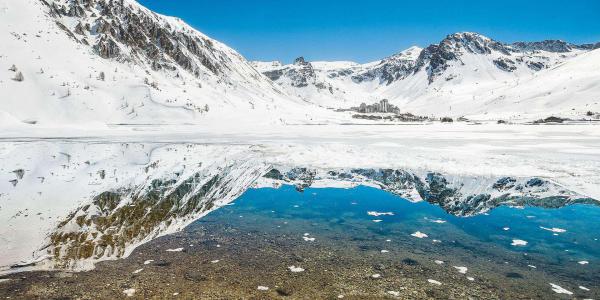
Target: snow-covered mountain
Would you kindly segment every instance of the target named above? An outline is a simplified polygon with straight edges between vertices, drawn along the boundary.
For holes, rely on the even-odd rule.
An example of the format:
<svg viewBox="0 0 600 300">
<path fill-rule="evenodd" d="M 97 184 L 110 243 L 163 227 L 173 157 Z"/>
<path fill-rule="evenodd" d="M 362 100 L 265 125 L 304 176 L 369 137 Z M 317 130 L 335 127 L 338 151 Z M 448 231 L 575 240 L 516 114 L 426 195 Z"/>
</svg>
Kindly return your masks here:
<svg viewBox="0 0 600 300">
<path fill-rule="evenodd" d="M 600 75 L 600 55 L 599 44 L 576 45 L 556 40 L 505 44 L 476 33 L 463 32 L 449 35 L 440 42 L 424 48 L 413 47 L 377 62 L 362 64 L 347 62 L 336 63 L 308 62 L 301 58 L 291 65 L 254 62 L 254 66 L 291 94 L 320 105 L 335 108 L 347 108 L 364 102 L 368 104 L 386 98 L 403 111 L 425 115 L 448 116 L 467 116 L 477 118 L 536 118 L 555 114 L 568 116 L 583 115 L 588 111 L 599 110 L 600 85 L 596 80 Z"/>
<path fill-rule="evenodd" d="M 289 119 L 290 112 L 311 110 L 310 105 L 282 93 L 278 87 L 257 71 L 236 51 L 192 28 L 179 19 L 156 14 L 132 0 L 1 0 L 0 5 L 0 88 L 3 100 L 0 104 L 0 113 L 3 117 L 31 123 L 85 123 L 89 122 L 114 123 L 195 123 L 228 119 L 281 123 Z"/>
</svg>

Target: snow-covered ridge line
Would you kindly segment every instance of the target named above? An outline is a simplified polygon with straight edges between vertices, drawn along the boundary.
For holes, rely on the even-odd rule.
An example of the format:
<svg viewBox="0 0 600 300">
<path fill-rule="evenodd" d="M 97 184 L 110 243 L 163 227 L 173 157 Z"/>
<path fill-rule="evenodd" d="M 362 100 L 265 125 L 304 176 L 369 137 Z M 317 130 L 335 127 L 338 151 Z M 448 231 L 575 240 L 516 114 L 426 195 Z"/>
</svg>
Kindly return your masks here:
<svg viewBox="0 0 600 300">
<path fill-rule="evenodd" d="M 277 187 L 283 184 L 294 185 L 299 192 L 308 187 L 344 187 L 362 185 L 376 187 L 412 201 L 426 201 L 440 206 L 449 213 L 458 216 L 470 216 L 485 213 L 501 205 L 514 206 L 536 206 L 550 208 L 557 208 L 576 203 L 581 203 L 599 205 L 597 200 L 591 198 L 566 189 L 550 180 L 535 177 L 531 178 L 499 177 L 474 177 L 470 176 L 398 169 L 381 169 L 377 168 L 367 169 L 319 169 L 280 166 L 274 168 L 256 183 L 258 187 Z"/>
<path fill-rule="evenodd" d="M 414 47 L 376 62 L 366 64 L 310 62 L 300 58 L 288 65 L 253 62 L 254 66 L 289 93 L 310 102 L 333 108 L 349 108 L 364 103 L 374 103 L 386 98 L 404 112 L 441 117 L 446 116 L 496 120 L 500 119 L 527 120 L 543 119 L 554 114 L 567 117 L 581 118 L 590 112 L 600 111 L 600 105 L 595 97 L 600 93 L 600 85 L 592 78 L 600 76 L 600 71 L 591 71 L 587 66 L 600 64 L 600 43 L 580 45 L 554 40 L 506 44 L 473 32 L 459 32 L 448 36 L 438 43 L 430 45 L 423 49 Z M 566 72 L 557 68 L 569 68 Z"/>
<path fill-rule="evenodd" d="M 310 120 L 306 112 L 313 116 L 328 115 L 326 111 L 287 95 L 267 78 L 253 68 L 240 54 L 223 44 L 204 35 L 178 19 L 156 14 L 132 0 L 36 0 L 12 1 L 7 2 L 0 14 L 0 34 L 6 37 L 0 45 L 0 88 L 6 101 L 0 102 L 0 114 L 35 127 L 50 127 L 54 125 L 72 124 L 82 127 L 91 124 L 232 124 L 231 120 L 242 122 L 258 122 L 277 124 Z"/>
</svg>

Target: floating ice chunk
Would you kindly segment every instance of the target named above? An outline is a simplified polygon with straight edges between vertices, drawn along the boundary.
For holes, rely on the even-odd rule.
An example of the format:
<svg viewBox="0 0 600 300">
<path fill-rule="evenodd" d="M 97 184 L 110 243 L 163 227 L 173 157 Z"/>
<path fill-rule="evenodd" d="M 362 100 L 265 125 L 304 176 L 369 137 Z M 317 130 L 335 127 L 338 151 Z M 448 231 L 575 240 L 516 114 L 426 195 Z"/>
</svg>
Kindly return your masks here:
<svg viewBox="0 0 600 300">
<path fill-rule="evenodd" d="M 382 222 L 382 220 L 380 219 L 376 219 L 372 221 L 376 223 Z"/>
<path fill-rule="evenodd" d="M 176 248 L 174 249 L 168 249 L 165 251 L 170 252 L 179 252 L 183 251 L 184 248 Z"/>
<path fill-rule="evenodd" d="M 427 280 L 427 281 L 432 284 L 438 285 L 442 285 L 442 283 L 436 280 L 430 279 Z"/>
<path fill-rule="evenodd" d="M 151 263 L 155 261 L 153 260 L 146 260 L 146 262 L 145 260 L 143 264 L 146 265 L 150 264 Z"/>
<path fill-rule="evenodd" d="M 562 294 L 572 295 L 573 293 L 565 289 L 558 285 L 552 283 L 548 283 L 551 285 L 552 289 L 555 293 Z"/>
<path fill-rule="evenodd" d="M 435 260 L 434 262 L 439 265 L 444 264 L 444 261 L 439 260 Z"/>
<path fill-rule="evenodd" d="M 299 208 L 299 205 L 295 205 L 292 207 L 296 208 Z"/>
<path fill-rule="evenodd" d="M 336 297 L 339 299 L 343 299 L 344 297 L 345 296 L 341 294 Z"/>
<path fill-rule="evenodd" d="M 590 263 L 587 261 L 579 261 L 578 264 L 582 265 L 586 265 Z"/>
<path fill-rule="evenodd" d="M 472 281 L 476 280 L 472 277 L 467 277 L 467 280 Z"/>
<path fill-rule="evenodd" d="M 210 262 L 214 264 L 219 262 L 221 260 L 216 259 L 218 260 L 213 260 Z"/>
<path fill-rule="evenodd" d="M 579 289 L 586 291 L 590 291 L 591 290 L 583 286 L 579 286 Z"/>
<path fill-rule="evenodd" d="M 411 236 L 419 238 L 427 238 L 428 236 L 428 235 L 419 231 L 416 232 L 412 234 L 411 235 Z"/>
<path fill-rule="evenodd" d="M 396 291 L 387 291 L 387 294 L 397 297 L 400 296 L 400 292 Z"/>
<path fill-rule="evenodd" d="M 511 245 L 514 246 L 525 246 L 529 243 L 528 242 L 523 240 L 517 239 L 513 239 Z"/>
<path fill-rule="evenodd" d="M 443 224 L 447 222 L 444 220 L 438 219 L 436 220 L 432 220 L 431 222 L 439 224 Z"/>
<path fill-rule="evenodd" d="M 386 239 L 386 242 L 391 242 L 391 239 Z"/>
<path fill-rule="evenodd" d="M 316 238 L 312 237 L 303 236 L 303 240 L 305 241 L 312 242 L 316 240 L 314 239 Z"/>
<path fill-rule="evenodd" d="M 468 270 L 468 268 L 467 267 L 459 266 L 453 266 L 454 268 L 458 270 L 458 272 L 462 274 L 466 274 Z"/>
<path fill-rule="evenodd" d="M 133 274 L 137 274 L 144 270 L 145 269 L 141 268 L 139 269 L 138 269 L 132 272 Z"/>
<path fill-rule="evenodd" d="M 305 271 L 306 270 L 300 267 L 292 266 L 288 267 L 288 269 L 293 273 L 297 273 Z"/>
<path fill-rule="evenodd" d="M 304 233 L 303 236 L 309 236 L 311 234 L 307 233 Z"/>
<path fill-rule="evenodd" d="M 381 278 L 381 274 L 375 274 L 371 275 L 371 278 L 376 279 Z"/>
<path fill-rule="evenodd" d="M 179 295 L 179 292 L 175 292 L 171 295 L 175 296 Z"/>
<path fill-rule="evenodd" d="M 564 229 L 553 227 L 554 228 L 549 228 L 541 226 L 540 227 L 541 229 L 553 232 L 554 233 L 563 233 L 567 231 Z"/>
<path fill-rule="evenodd" d="M 528 265 L 528 267 L 535 269 L 538 268 L 536 266 L 532 265 Z"/>
<path fill-rule="evenodd" d="M 262 291 L 268 291 L 269 289 L 269 287 L 265 286 L 259 286 L 258 285 L 257 290 Z"/>
<path fill-rule="evenodd" d="M 508 227 L 504 227 L 503 230 L 506 231 L 510 230 L 510 228 Z"/>
<path fill-rule="evenodd" d="M 441 240 L 433 239 L 432 242 L 435 243 L 441 243 Z"/>
<path fill-rule="evenodd" d="M 133 297 L 136 291 L 136 290 L 132 288 L 128 289 L 127 289 L 122 292 L 128 297 Z"/>
<path fill-rule="evenodd" d="M 386 250 L 381 250 L 381 253 L 387 253 L 390 251 Z"/>
<path fill-rule="evenodd" d="M 392 212 L 382 212 L 372 211 L 368 211 L 367 213 L 368 215 L 377 217 L 380 216 L 392 216 L 395 214 Z"/>
</svg>

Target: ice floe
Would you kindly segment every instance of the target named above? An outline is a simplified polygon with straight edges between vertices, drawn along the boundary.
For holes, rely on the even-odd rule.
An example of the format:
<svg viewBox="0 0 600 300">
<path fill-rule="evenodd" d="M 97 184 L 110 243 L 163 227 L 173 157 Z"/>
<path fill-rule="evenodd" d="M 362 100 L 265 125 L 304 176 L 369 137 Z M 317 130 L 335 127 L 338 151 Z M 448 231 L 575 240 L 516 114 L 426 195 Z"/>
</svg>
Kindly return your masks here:
<svg viewBox="0 0 600 300">
<path fill-rule="evenodd" d="M 527 241 L 519 239 L 513 239 L 511 245 L 514 246 L 525 246 L 529 243 Z"/>
<path fill-rule="evenodd" d="M 143 264 L 146 265 L 150 264 L 151 263 L 155 261 L 153 260 L 146 260 L 146 262 L 145 260 Z"/>
<path fill-rule="evenodd" d="M 590 263 L 587 261 L 579 261 L 578 264 L 582 265 L 586 265 Z"/>
<path fill-rule="evenodd" d="M 444 220 L 438 219 L 436 220 L 431 220 L 431 222 L 439 224 L 443 224 L 447 222 Z"/>
<path fill-rule="evenodd" d="M 552 289 L 555 293 L 562 294 L 572 295 L 573 294 L 572 292 L 565 289 L 558 285 L 553 283 L 548 283 L 551 285 Z"/>
<path fill-rule="evenodd" d="M 395 214 L 392 212 L 382 212 L 372 211 L 368 211 L 367 213 L 368 215 L 377 217 L 380 216 L 392 216 Z"/>
<path fill-rule="evenodd" d="M 387 253 L 390 251 L 386 250 L 381 250 L 381 253 Z"/>
<path fill-rule="evenodd" d="M 316 240 L 314 239 L 316 238 L 312 237 L 303 236 L 303 240 L 305 241 L 312 242 Z"/>
<path fill-rule="evenodd" d="M 380 219 L 376 219 L 372 221 L 376 223 L 382 222 L 382 220 Z"/>
<path fill-rule="evenodd" d="M 138 269 L 132 272 L 133 274 L 137 274 L 144 270 L 145 269 L 141 268 L 139 269 Z"/>
<path fill-rule="evenodd" d="M 183 251 L 184 248 L 176 248 L 174 249 L 168 249 L 165 251 L 170 252 L 179 252 Z"/>
<path fill-rule="evenodd" d="M 439 260 L 435 260 L 434 262 L 439 265 L 444 264 L 444 261 Z"/>
<path fill-rule="evenodd" d="M 468 270 L 468 268 L 467 267 L 459 266 L 453 266 L 454 268 L 458 270 L 458 272 L 462 274 L 466 274 Z"/>
<path fill-rule="evenodd" d="M 476 280 L 473 278 L 475 277 L 467 277 L 467 280 L 472 281 Z"/>
<path fill-rule="evenodd" d="M 541 226 L 539 227 L 544 230 L 553 232 L 554 233 L 563 233 L 567 231 L 564 229 L 553 227 L 554 228 L 549 228 Z"/>
<path fill-rule="evenodd" d="M 268 291 L 269 289 L 269 287 L 265 286 L 259 286 L 258 285 L 257 290 L 262 291 Z"/>
<path fill-rule="evenodd" d="M 377 274 L 379 273 L 371 275 L 371 278 L 376 279 L 381 278 L 381 274 Z"/>
<path fill-rule="evenodd" d="M 436 280 L 432 279 L 428 279 L 427 281 L 432 284 L 438 285 L 442 285 L 442 283 Z"/>
<path fill-rule="evenodd" d="M 297 273 L 305 271 L 306 270 L 300 267 L 292 266 L 288 267 L 288 269 L 293 273 Z"/>
<path fill-rule="evenodd" d="M 428 235 L 419 231 L 416 232 L 412 234 L 411 235 L 411 236 L 419 238 L 427 238 L 428 236 Z"/>
<path fill-rule="evenodd" d="M 210 262 L 214 264 L 220 262 L 220 260 L 216 259 L 217 260 L 213 260 Z"/>
<path fill-rule="evenodd" d="M 510 228 L 508 227 L 504 227 L 503 230 L 506 231 L 510 230 Z"/>
<path fill-rule="evenodd" d="M 586 291 L 590 291 L 590 289 L 583 286 L 579 286 L 579 289 Z"/>
</svg>

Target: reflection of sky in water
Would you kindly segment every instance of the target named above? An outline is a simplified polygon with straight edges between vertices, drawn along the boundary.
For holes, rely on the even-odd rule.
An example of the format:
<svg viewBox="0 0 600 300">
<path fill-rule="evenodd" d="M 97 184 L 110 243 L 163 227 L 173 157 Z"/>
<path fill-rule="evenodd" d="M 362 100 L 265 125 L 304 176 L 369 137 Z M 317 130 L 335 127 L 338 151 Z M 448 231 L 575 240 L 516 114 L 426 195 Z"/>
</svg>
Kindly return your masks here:
<svg viewBox="0 0 600 300">
<path fill-rule="evenodd" d="M 240 215 L 246 222 L 259 222 L 258 226 L 266 232 L 273 231 L 287 223 L 300 233 L 310 231 L 312 237 L 319 239 L 335 239 L 339 242 L 359 238 L 384 241 L 391 238 L 395 247 L 421 247 L 430 249 L 442 249 L 447 246 L 474 250 L 489 259 L 506 260 L 508 256 L 518 259 L 515 263 L 525 266 L 533 264 L 539 267 L 551 267 L 570 278 L 572 272 L 581 275 L 582 267 L 578 262 L 583 261 L 590 262 L 584 268 L 597 271 L 600 258 L 600 208 L 588 205 L 574 205 L 558 209 L 500 207 L 487 214 L 464 218 L 456 217 L 447 213 L 439 207 L 425 202 L 413 203 L 378 189 L 363 187 L 348 189 L 327 188 L 323 189 L 308 188 L 301 194 L 291 186 L 284 186 L 279 189 L 250 189 L 231 205 L 220 209 L 198 222 L 213 221 L 233 224 Z M 410 235 L 418 231 L 427 234 L 426 238 L 418 239 Z M 528 242 L 525 246 L 512 246 L 515 239 Z M 367 212 L 394 213 L 378 215 Z M 436 248 L 434 240 L 441 241 Z"/>
</svg>

